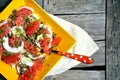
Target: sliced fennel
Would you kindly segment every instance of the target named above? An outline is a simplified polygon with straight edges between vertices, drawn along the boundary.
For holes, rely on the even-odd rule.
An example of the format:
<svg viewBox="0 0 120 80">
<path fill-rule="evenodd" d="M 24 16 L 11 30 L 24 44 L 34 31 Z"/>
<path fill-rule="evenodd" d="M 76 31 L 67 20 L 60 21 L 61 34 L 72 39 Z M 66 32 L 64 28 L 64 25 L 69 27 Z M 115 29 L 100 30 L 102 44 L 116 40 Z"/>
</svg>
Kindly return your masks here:
<svg viewBox="0 0 120 80">
<path fill-rule="evenodd" d="M 26 35 L 26 34 L 22 26 L 13 26 L 15 27 L 11 28 L 12 34 L 18 37 L 22 37 Z"/>
<path fill-rule="evenodd" d="M 8 41 L 8 37 L 3 37 L 4 42 L 3 45 L 5 49 L 9 52 L 16 53 L 20 52 L 24 47 L 24 42 L 21 43 L 21 46 L 17 47 L 19 48 L 14 48 L 10 46 Z"/>
<path fill-rule="evenodd" d="M 21 58 L 21 63 L 27 65 L 28 66 L 32 66 L 34 62 L 28 57 L 25 57 L 25 56 Z"/>
</svg>

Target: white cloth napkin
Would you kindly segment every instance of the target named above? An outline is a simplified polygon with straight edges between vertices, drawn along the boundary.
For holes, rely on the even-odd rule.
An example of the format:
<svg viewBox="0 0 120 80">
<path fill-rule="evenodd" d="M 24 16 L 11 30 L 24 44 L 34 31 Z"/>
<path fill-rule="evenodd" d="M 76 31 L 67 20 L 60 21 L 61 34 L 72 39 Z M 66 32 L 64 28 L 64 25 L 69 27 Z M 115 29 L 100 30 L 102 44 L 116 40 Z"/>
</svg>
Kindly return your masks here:
<svg viewBox="0 0 120 80">
<path fill-rule="evenodd" d="M 53 19 L 59 23 L 62 27 L 70 33 L 71 33 L 71 35 L 75 37 L 78 42 L 76 44 L 69 52 L 80 54 L 81 54 L 85 55 L 90 56 L 95 53 L 98 49 L 98 47 L 89 35 L 81 28 L 76 25 L 73 24 L 69 22 L 57 17 L 50 14 L 53 18 Z M 59 74 L 63 72 L 68 70 L 69 69 L 81 63 L 75 60 L 71 59 L 70 59 L 66 57 L 64 57 L 51 71 L 47 76 Z"/>
</svg>

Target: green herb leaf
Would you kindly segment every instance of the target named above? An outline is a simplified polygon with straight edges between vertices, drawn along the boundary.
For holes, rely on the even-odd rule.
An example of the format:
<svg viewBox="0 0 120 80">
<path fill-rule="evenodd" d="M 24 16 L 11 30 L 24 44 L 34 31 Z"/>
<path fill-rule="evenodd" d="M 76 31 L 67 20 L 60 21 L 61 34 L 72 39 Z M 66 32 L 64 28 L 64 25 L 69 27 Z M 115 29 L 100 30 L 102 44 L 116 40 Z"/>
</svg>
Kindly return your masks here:
<svg viewBox="0 0 120 80">
<path fill-rule="evenodd" d="M 0 33 L 4 34 L 4 33 L 6 29 L 6 28 L 3 27 L 0 32 Z"/>
<path fill-rule="evenodd" d="M 14 10 L 11 18 L 13 20 L 15 20 L 17 12 L 17 10 Z"/>
<path fill-rule="evenodd" d="M 20 34 L 20 37 L 24 37 L 24 34 Z"/>
<path fill-rule="evenodd" d="M 10 54 L 6 51 L 6 52 L 3 53 L 3 56 L 6 56 Z"/>
<path fill-rule="evenodd" d="M 27 18 L 25 20 L 26 24 L 28 22 L 30 22 L 30 20 L 31 19 Z"/>
<path fill-rule="evenodd" d="M 21 30 L 17 28 L 16 31 L 19 33 L 21 33 Z"/>
<path fill-rule="evenodd" d="M 32 42 L 32 40 L 30 39 L 27 40 L 30 42 Z"/>
<path fill-rule="evenodd" d="M 1 42 L 4 43 L 6 41 L 2 39 Z"/>
<path fill-rule="evenodd" d="M 44 23 L 41 28 L 43 31 L 44 27 Z"/>
<path fill-rule="evenodd" d="M 47 37 L 46 36 L 46 34 L 42 34 L 43 38 Z"/>
<path fill-rule="evenodd" d="M 35 39 L 36 35 L 32 35 L 32 38 Z"/>
<path fill-rule="evenodd" d="M 24 37 L 24 33 L 19 29 L 17 28 L 16 30 L 18 35 L 20 35 L 20 37 Z"/>
<path fill-rule="evenodd" d="M 14 14 L 12 17 L 12 20 L 15 20 L 16 16 Z"/>
</svg>

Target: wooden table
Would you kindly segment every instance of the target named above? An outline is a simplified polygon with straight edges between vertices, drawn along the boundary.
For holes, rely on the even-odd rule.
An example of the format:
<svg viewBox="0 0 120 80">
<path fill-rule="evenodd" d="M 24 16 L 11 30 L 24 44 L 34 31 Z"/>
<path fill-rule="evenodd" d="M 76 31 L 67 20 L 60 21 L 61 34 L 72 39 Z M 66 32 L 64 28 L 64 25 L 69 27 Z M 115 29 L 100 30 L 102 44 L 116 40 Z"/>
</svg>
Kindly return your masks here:
<svg viewBox="0 0 120 80">
<path fill-rule="evenodd" d="M 107 17 L 106 22 L 106 79 L 109 80 L 120 80 L 120 0 L 108 0 L 107 3 L 107 7 L 106 5 L 107 9 L 106 14 L 107 14 L 106 19 Z"/>
<path fill-rule="evenodd" d="M 91 65 L 80 64 L 61 74 L 53 76 L 48 77 L 44 80 L 105 80 L 105 0 L 41 0 L 36 0 L 46 11 L 57 16 L 73 23 L 83 28 L 94 40 L 99 47 L 99 50 L 92 56 L 95 60 L 95 63 Z"/>
<path fill-rule="evenodd" d="M 99 50 L 93 55 L 91 56 L 93 57 L 95 61 L 94 64 L 89 65 L 81 64 L 78 65 L 65 72 L 54 76 L 50 76 L 45 79 L 46 80 L 105 80 L 105 4 L 106 4 L 105 0 L 36 0 L 36 2 L 40 5 L 48 12 L 57 16 L 73 23 L 83 28 L 94 40 L 99 47 Z M 0 2 L 0 4 L 1 6 L 2 4 Z M 107 1 L 109 2 L 111 0 Z M 0 0 L 1 1 L 2 3 L 2 0 Z M 110 80 L 109 78 L 108 80 Z"/>
</svg>

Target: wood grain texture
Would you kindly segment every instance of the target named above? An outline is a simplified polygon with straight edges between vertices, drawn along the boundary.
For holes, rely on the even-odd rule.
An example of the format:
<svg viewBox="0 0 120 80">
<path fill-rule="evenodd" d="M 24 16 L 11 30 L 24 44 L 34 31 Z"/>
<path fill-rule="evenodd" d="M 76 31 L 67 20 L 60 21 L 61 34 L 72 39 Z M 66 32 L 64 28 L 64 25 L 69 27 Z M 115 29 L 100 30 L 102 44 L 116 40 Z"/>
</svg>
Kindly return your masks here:
<svg viewBox="0 0 120 80">
<path fill-rule="evenodd" d="M 95 60 L 95 63 L 90 65 L 82 64 L 80 64 L 72 68 L 77 69 L 75 70 L 71 70 L 64 72 L 64 73 L 53 76 L 46 77 L 45 80 L 101 80 L 105 80 L 104 76 L 105 78 L 105 73 L 103 70 L 101 74 L 101 71 L 98 71 L 94 73 L 94 71 L 92 72 L 92 70 L 88 71 L 87 70 L 83 71 L 80 71 L 79 68 L 83 68 L 84 66 L 84 70 L 86 66 L 87 67 L 99 66 L 97 67 L 101 66 L 105 66 L 105 41 L 99 41 L 97 42 L 96 42 L 100 49 L 92 56 Z M 91 71 L 92 73 L 93 74 L 97 74 L 95 75 L 94 75 L 94 79 L 92 75 L 89 75 Z M 78 77 L 76 78 L 74 79 L 74 77 Z M 85 77 L 86 74 L 87 77 Z M 73 71 L 73 76 L 72 74 Z M 81 76 L 79 75 L 82 74 Z M 91 69 L 93 69 L 92 67 Z M 99 76 L 98 74 L 99 72 Z"/>
<path fill-rule="evenodd" d="M 106 28 L 107 26 L 106 31 L 107 29 L 106 36 L 106 80 L 120 80 L 120 0 L 107 0 L 107 21 Z"/>
<path fill-rule="evenodd" d="M 86 67 L 99 66 L 105 66 L 105 41 L 99 41 L 95 43 L 98 45 L 99 49 L 96 53 L 91 56 L 93 59 L 94 57 L 94 63 L 93 64 L 89 64 L 88 66 L 88 64 L 84 64 L 82 63 L 74 67 L 75 68 Z"/>
<path fill-rule="evenodd" d="M 54 76 L 49 76 L 44 79 L 45 80 L 54 80 L 53 77 Z"/>
<path fill-rule="evenodd" d="M 102 13 L 100 12 L 104 13 L 105 11 L 105 0 L 44 0 L 44 6 L 45 10 L 49 12 L 49 13 L 56 14 L 68 14 L 73 13 L 71 14 L 76 13 Z"/>
<path fill-rule="evenodd" d="M 54 77 L 50 79 L 52 80 L 105 80 L 105 76 L 104 73 L 106 72 L 102 71 L 90 71 L 76 70 L 71 70 L 67 71 L 61 74 L 53 76 Z"/>
<path fill-rule="evenodd" d="M 43 0 L 34 0 L 42 7 L 43 7 Z"/>
<path fill-rule="evenodd" d="M 60 15 L 58 16 L 73 23 L 83 28 L 85 31 L 89 33 L 91 37 L 95 40 L 104 40 L 102 41 L 95 42 L 99 45 L 100 50 L 95 53 L 92 57 L 95 58 L 95 63 L 91 65 L 87 65 L 89 66 L 98 66 L 105 65 L 104 58 L 105 60 L 105 55 L 104 57 L 105 51 L 105 40 L 104 42 L 105 36 L 105 15 L 105 0 L 41 0 L 35 0 L 39 5 L 43 7 L 50 13 Z M 109 28 L 107 28 L 107 34 L 108 38 L 107 42 L 108 47 L 107 48 L 107 52 L 110 52 L 107 54 L 107 75 L 108 75 L 107 80 L 118 80 L 120 79 L 118 75 L 119 75 L 119 68 L 120 68 L 117 62 L 120 62 L 118 57 L 120 56 L 120 55 L 116 53 L 120 52 L 118 48 L 120 47 L 115 45 L 119 44 L 119 40 L 118 38 L 117 42 L 113 43 L 117 38 L 119 33 L 119 28 L 115 26 L 119 25 L 119 21 L 120 22 L 118 13 L 115 13 L 114 11 L 118 10 L 116 8 L 120 7 L 120 6 L 119 6 L 115 4 L 120 4 L 120 2 L 119 2 L 115 0 L 108 0 L 108 11 L 111 13 L 108 13 L 108 22 L 107 26 L 109 26 Z M 47 77 L 45 80 L 105 80 L 105 71 L 95 71 L 89 70 L 91 71 L 85 70 L 70 70 L 58 75 L 52 76 Z M 86 67 L 88 66 L 83 64 L 81 64 L 77 66 L 74 68 Z M 112 7 L 114 3 L 114 8 L 112 8 Z M 113 74 L 112 74 L 108 72 L 113 72 Z M 115 47 L 110 47 L 111 45 Z M 0 1 L 0 5 L 2 5 L 1 3 Z M 114 12 L 114 16 L 112 13 Z M 114 21 L 112 20 L 110 19 L 114 19 Z M 112 59 L 109 58 L 113 57 L 112 58 Z M 44 5 L 43 2 L 43 1 L 44 1 Z M 116 59 L 118 60 L 113 60 Z M 109 61 L 110 59 L 110 62 L 108 62 Z M 113 24 L 114 26 L 112 26 Z M 3 0 L 0 0 L 1 1 Z M 112 30 L 113 29 L 115 30 Z"/>
<path fill-rule="evenodd" d="M 88 15 L 84 14 L 82 15 L 61 15 L 57 16 L 59 17 L 73 23 L 79 26 L 85 30 L 94 40 L 105 39 L 105 14 L 86 14 Z"/>
<path fill-rule="evenodd" d="M 93 73 L 91 68 L 90 72 L 87 70 L 82 71 L 77 69 L 81 68 L 82 67 L 87 67 L 98 66 L 98 67 L 102 65 L 103 66 L 105 66 L 105 13 L 105 0 L 72 0 L 44 0 L 44 9 L 48 12 L 52 14 L 54 14 L 59 17 L 71 22 L 81 27 L 96 41 L 98 41 L 99 42 L 96 42 L 98 45 L 100 49 L 91 57 L 94 57 L 95 59 L 95 63 L 91 65 L 87 65 L 81 64 L 73 68 L 76 69 L 76 70 L 70 70 L 69 70 L 61 74 L 53 76 L 50 76 L 45 79 L 46 80 L 105 80 L 105 72 L 104 70 L 101 74 L 101 71 L 96 71 L 98 72 L 94 74 L 94 70 Z M 81 77 L 78 75 L 82 74 Z M 92 76 L 90 75 L 95 74 Z M 98 40 L 103 40 L 101 41 Z M 98 74 L 99 72 L 99 76 Z M 102 74 L 102 78 L 101 76 Z M 94 75 L 94 79 L 93 77 Z M 75 76 L 75 79 L 74 78 Z"/>
</svg>

